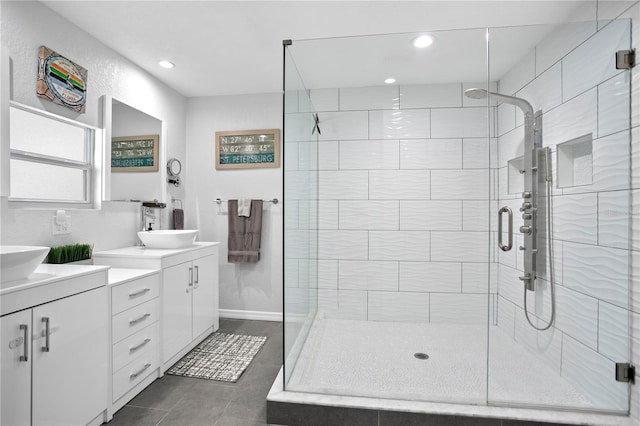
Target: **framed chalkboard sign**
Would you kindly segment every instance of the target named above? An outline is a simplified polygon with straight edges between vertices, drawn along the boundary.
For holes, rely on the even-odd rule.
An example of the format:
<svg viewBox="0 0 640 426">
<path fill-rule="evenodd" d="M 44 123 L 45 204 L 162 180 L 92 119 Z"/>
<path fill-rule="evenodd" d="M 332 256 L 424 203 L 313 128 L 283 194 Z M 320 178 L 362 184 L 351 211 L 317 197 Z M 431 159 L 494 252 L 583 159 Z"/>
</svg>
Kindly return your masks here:
<svg viewBox="0 0 640 426">
<path fill-rule="evenodd" d="M 114 137 L 111 144 L 111 172 L 149 172 L 158 171 L 159 135 L 144 135 L 142 136 Z"/>
<path fill-rule="evenodd" d="M 278 168 L 280 165 L 280 132 L 277 128 L 267 130 L 233 131 L 216 132 L 215 151 L 216 169 L 235 169 L 258 168 Z"/>
</svg>

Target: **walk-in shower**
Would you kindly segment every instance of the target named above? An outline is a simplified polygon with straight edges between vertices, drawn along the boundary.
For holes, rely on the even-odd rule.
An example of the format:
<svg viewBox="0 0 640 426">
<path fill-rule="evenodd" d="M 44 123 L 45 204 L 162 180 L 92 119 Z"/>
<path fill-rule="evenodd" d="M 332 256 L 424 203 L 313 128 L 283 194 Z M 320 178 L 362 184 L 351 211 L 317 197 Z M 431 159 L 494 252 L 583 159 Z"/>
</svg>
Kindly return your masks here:
<svg viewBox="0 0 640 426">
<path fill-rule="evenodd" d="M 629 307 L 631 253 L 639 247 L 630 239 L 631 197 L 638 180 L 631 179 L 630 70 L 615 69 L 615 52 L 630 46 L 630 22 L 623 19 L 601 22 L 434 32 L 432 45 L 418 52 L 411 43 L 418 33 L 288 41 L 284 47 L 284 160 L 285 356 L 282 381 L 285 392 L 320 395 L 323 402 L 334 396 L 367 397 L 366 401 L 411 401 L 413 411 L 422 403 L 452 403 L 462 407 L 512 407 L 623 415 L 628 413 L 630 384 L 616 380 L 615 371 L 629 363 Z"/>
</svg>

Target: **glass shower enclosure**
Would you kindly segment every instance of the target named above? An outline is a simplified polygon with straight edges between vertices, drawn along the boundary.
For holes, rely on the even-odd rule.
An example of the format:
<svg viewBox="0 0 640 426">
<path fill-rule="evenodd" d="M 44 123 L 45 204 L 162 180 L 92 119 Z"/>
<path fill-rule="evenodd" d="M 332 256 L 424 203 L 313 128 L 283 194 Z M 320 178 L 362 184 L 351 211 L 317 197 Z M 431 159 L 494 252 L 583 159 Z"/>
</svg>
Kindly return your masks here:
<svg viewBox="0 0 640 426">
<path fill-rule="evenodd" d="M 630 236 L 631 201 L 640 184 L 631 175 L 630 71 L 616 68 L 615 53 L 631 48 L 629 19 L 556 25 L 476 29 L 293 41 L 284 45 L 285 342 L 284 389 L 325 394 L 469 404 L 550 408 L 625 414 L 629 409 L 629 383 L 615 380 L 616 363 L 629 363 L 629 303 L 631 258 L 636 248 Z M 414 48 L 414 39 L 425 34 L 432 38 L 430 47 Z"/>
</svg>

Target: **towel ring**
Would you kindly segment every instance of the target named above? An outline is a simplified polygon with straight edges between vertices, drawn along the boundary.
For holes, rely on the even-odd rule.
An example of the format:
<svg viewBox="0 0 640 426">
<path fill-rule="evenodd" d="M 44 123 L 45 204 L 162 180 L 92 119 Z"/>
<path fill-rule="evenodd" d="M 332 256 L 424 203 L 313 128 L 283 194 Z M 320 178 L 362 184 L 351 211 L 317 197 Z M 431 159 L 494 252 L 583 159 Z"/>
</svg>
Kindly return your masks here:
<svg viewBox="0 0 640 426">
<path fill-rule="evenodd" d="M 263 200 L 263 202 L 270 202 L 274 204 L 274 205 L 279 203 L 279 200 L 276 198 L 272 198 L 274 199 L 267 200 Z M 219 205 L 221 205 L 224 201 L 228 201 L 220 198 L 217 198 L 213 201 L 215 202 Z"/>
</svg>

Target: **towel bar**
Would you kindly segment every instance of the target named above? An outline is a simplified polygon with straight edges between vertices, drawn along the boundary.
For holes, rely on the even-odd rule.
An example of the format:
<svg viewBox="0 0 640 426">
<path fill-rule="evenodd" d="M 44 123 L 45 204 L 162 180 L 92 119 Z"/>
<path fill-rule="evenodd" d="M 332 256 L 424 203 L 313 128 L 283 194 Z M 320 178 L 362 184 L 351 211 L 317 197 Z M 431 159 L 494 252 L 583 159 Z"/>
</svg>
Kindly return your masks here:
<svg viewBox="0 0 640 426">
<path fill-rule="evenodd" d="M 276 198 L 274 198 L 270 200 L 263 200 L 263 202 L 270 202 L 274 204 L 278 204 L 279 202 L 280 201 Z M 215 202 L 219 205 L 223 202 L 229 200 L 224 200 L 220 198 L 217 198 L 213 201 Z"/>
</svg>

